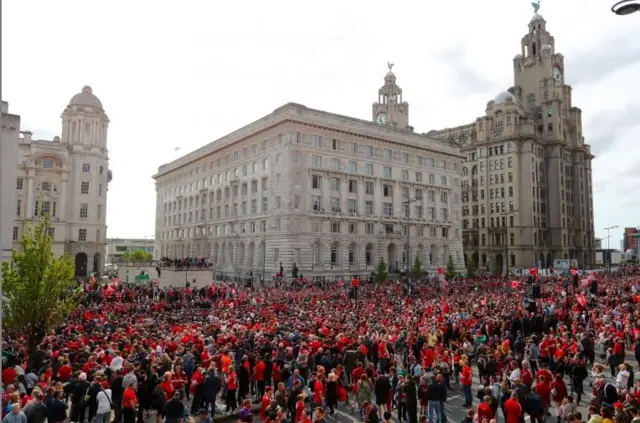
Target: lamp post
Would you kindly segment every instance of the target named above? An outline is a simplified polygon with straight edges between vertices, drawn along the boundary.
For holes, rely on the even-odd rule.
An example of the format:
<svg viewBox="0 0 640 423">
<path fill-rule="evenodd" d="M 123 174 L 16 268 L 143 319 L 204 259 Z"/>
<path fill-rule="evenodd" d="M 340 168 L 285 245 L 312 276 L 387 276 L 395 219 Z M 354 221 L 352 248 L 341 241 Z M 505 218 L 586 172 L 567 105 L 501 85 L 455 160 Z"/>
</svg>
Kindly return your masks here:
<svg viewBox="0 0 640 423">
<path fill-rule="evenodd" d="M 610 239 L 610 230 L 618 228 L 618 224 L 614 226 L 604 228 L 607 232 L 607 252 L 608 256 L 607 265 L 609 272 L 611 268 L 611 260 Z"/>
<path fill-rule="evenodd" d="M 632 14 L 636 12 L 640 11 L 640 0 L 622 0 L 617 2 L 611 7 L 611 11 L 617 15 L 624 16 Z"/>
<path fill-rule="evenodd" d="M 410 205 L 417 201 L 421 201 L 422 197 L 417 196 L 407 200 L 401 202 L 406 206 L 405 214 L 407 219 L 407 251 L 405 261 L 406 259 L 406 273 L 407 281 L 409 281 L 410 269 L 410 256 L 411 258 L 410 251 Z"/>
</svg>

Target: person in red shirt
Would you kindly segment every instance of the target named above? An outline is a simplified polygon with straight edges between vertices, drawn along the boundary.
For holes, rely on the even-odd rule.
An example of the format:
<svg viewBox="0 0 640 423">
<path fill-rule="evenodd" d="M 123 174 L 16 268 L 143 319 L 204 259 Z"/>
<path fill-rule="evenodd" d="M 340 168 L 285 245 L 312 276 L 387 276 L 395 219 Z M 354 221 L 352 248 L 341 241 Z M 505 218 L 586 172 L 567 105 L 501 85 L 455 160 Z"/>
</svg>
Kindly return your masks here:
<svg viewBox="0 0 640 423">
<path fill-rule="evenodd" d="M 73 368 L 69 365 L 69 361 L 68 360 L 64 360 L 62 366 L 58 369 L 57 376 L 59 380 L 63 382 L 67 382 L 69 381 L 71 377 L 73 372 Z"/>
<path fill-rule="evenodd" d="M 514 391 L 511 395 L 511 398 L 505 401 L 504 407 L 505 419 L 506 423 L 519 423 L 520 419 L 523 414 L 523 410 L 522 407 L 518 401 L 518 393 Z"/>
<path fill-rule="evenodd" d="M 258 356 L 256 359 L 256 362 L 254 366 L 254 377 L 256 381 L 257 389 L 257 394 L 258 398 L 262 397 L 265 391 L 265 376 L 266 366 L 262 358 Z"/>
<path fill-rule="evenodd" d="M 314 400 L 314 405 L 317 407 L 324 407 L 325 387 L 323 382 L 324 380 L 324 374 L 319 373 L 315 382 L 313 386 Z"/>
<path fill-rule="evenodd" d="M 229 366 L 228 373 L 226 379 L 226 385 L 227 389 L 226 398 L 226 412 L 234 412 L 237 407 L 236 395 L 236 391 L 238 387 L 237 376 L 233 367 L 234 366 Z"/>
<path fill-rule="evenodd" d="M 299 394 L 297 398 L 297 400 L 295 408 L 295 418 L 294 423 L 301 423 L 303 419 L 304 413 L 305 411 L 304 396 L 303 394 Z"/>
<path fill-rule="evenodd" d="M 483 400 L 477 408 L 478 416 L 478 422 L 482 422 L 485 417 L 489 421 L 493 420 L 494 415 L 493 411 L 490 405 L 491 397 L 485 396 Z"/>
<path fill-rule="evenodd" d="M 5 367 L 2 371 L 2 382 L 5 386 L 10 384 L 13 383 L 17 376 L 17 372 L 15 371 L 14 367 Z"/>
<path fill-rule="evenodd" d="M 173 396 L 176 390 L 175 389 L 173 384 L 171 380 L 172 375 L 171 372 L 166 372 L 163 377 L 161 384 L 161 388 L 165 395 L 165 400 L 167 401 L 173 398 Z"/>
<path fill-rule="evenodd" d="M 123 395 L 123 423 L 135 423 L 135 411 L 138 404 L 138 401 L 134 387 L 134 383 L 130 383 Z"/>
<path fill-rule="evenodd" d="M 472 407 L 473 397 L 471 392 L 471 388 L 473 376 L 471 368 L 466 360 L 461 360 L 461 384 L 463 389 L 465 402 L 463 407 Z"/>
<path fill-rule="evenodd" d="M 265 421 L 267 416 L 267 408 L 270 406 L 271 402 L 271 389 L 273 389 L 269 386 L 270 387 L 266 387 L 266 391 L 265 392 L 262 396 L 260 408 L 260 420 Z"/>
<path fill-rule="evenodd" d="M 186 375 L 183 371 L 182 366 L 178 365 L 175 368 L 175 372 L 171 374 L 171 382 L 173 386 L 174 390 L 179 392 L 183 391 L 187 383 L 187 379 Z M 168 399 L 173 398 L 172 396 Z"/>
<path fill-rule="evenodd" d="M 357 384 L 360 379 L 361 375 L 365 372 L 363 367 L 363 363 L 361 362 L 357 362 L 356 368 L 352 371 L 352 378 L 351 376 L 352 384 L 352 391 L 354 395 L 356 394 L 357 390 Z"/>
</svg>

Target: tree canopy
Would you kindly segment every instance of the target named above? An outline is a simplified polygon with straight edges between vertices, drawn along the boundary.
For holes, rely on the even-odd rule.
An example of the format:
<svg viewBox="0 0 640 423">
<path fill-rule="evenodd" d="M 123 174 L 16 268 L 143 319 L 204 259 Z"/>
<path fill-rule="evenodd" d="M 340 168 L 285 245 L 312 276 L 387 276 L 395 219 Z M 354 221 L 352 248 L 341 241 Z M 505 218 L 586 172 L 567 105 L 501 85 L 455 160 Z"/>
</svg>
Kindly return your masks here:
<svg viewBox="0 0 640 423">
<path fill-rule="evenodd" d="M 378 264 L 376 271 L 376 282 L 381 283 L 386 281 L 388 277 L 388 275 L 387 266 L 383 258 L 381 258 Z"/>
<path fill-rule="evenodd" d="M 456 270 L 455 265 L 453 259 L 451 255 L 449 255 L 448 263 L 447 264 L 446 271 L 445 275 L 447 280 L 452 280 L 456 275 Z"/>
<path fill-rule="evenodd" d="M 143 250 L 137 250 L 133 251 L 125 251 L 122 256 L 122 260 L 126 262 L 135 262 L 152 261 L 153 257 L 151 253 Z"/>
<path fill-rule="evenodd" d="M 412 269 L 412 275 L 414 279 L 415 280 L 419 280 L 420 278 L 424 276 L 425 272 L 424 272 L 422 264 L 419 258 L 418 254 L 416 254 Z"/>
<path fill-rule="evenodd" d="M 2 263 L 3 329 L 14 338 L 23 337 L 31 352 L 36 348 L 49 331 L 65 320 L 77 305 L 79 294 L 74 277 L 75 267 L 72 259 L 68 256 L 54 257 L 52 249 L 53 242 L 49 230 L 49 216 L 27 229 L 22 236 L 22 250 L 13 250 L 11 262 Z"/>
</svg>

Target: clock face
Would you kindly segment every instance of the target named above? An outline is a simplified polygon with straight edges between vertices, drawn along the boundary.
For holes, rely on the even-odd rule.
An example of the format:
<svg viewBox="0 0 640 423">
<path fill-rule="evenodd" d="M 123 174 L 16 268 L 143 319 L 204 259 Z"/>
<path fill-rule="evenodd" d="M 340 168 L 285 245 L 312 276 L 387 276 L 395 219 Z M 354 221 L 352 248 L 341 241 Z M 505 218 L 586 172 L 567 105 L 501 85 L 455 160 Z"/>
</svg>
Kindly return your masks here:
<svg viewBox="0 0 640 423">
<path fill-rule="evenodd" d="M 376 117 L 375 122 L 379 124 L 386 124 L 387 120 L 386 114 L 384 113 L 379 113 Z"/>
<path fill-rule="evenodd" d="M 560 68 L 556 67 L 554 67 L 552 76 L 553 76 L 555 87 L 559 87 L 563 85 L 563 77 Z"/>
</svg>

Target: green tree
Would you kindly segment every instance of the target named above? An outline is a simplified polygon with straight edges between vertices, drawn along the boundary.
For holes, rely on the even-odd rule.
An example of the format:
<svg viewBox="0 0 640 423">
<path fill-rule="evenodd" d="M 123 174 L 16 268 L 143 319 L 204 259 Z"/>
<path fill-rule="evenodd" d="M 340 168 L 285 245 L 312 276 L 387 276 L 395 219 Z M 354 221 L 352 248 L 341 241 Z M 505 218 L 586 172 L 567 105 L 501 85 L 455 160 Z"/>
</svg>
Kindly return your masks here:
<svg viewBox="0 0 640 423">
<path fill-rule="evenodd" d="M 125 251 L 122 255 L 121 260 L 124 262 L 129 262 L 133 261 L 133 259 L 132 252 L 128 251 Z"/>
<path fill-rule="evenodd" d="M 455 265 L 453 261 L 453 259 L 451 255 L 449 255 L 448 263 L 447 264 L 446 271 L 445 275 L 447 280 L 452 280 L 456 275 L 456 270 Z"/>
<path fill-rule="evenodd" d="M 76 282 L 74 277 L 75 267 L 72 259 L 68 256 L 54 257 L 52 249 L 52 238 L 49 233 L 49 219 L 47 215 L 43 220 L 26 230 L 22 237 L 22 250 L 13 250 L 11 262 L 2 263 L 2 293 L 3 297 L 2 318 L 3 329 L 12 336 L 23 336 L 30 351 L 34 351 L 48 332 L 64 321 L 76 307 L 81 293 L 74 289 Z"/>
<path fill-rule="evenodd" d="M 425 275 L 422 267 L 422 264 L 419 258 L 418 254 L 416 254 L 415 259 L 413 264 L 412 273 L 414 280 L 418 280 Z"/>
<path fill-rule="evenodd" d="M 383 258 L 381 258 L 376 270 L 376 281 L 380 284 L 386 281 L 388 277 L 387 265 L 386 264 Z"/>
<path fill-rule="evenodd" d="M 132 253 L 132 261 L 140 262 L 147 261 L 151 261 L 152 259 L 152 254 L 146 251 L 142 250 L 137 250 Z"/>
<path fill-rule="evenodd" d="M 478 268 L 478 264 L 475 258 L 475 255 L 472 255 L 467 261 L 467 267 L 466 265 L 467 271 L 467 277 L 471 278 L 476 276 L 477 270 Z"/>
</svg>

